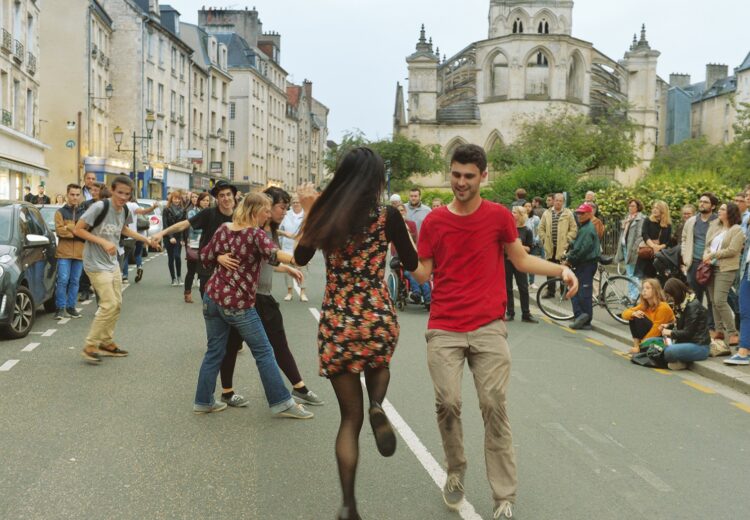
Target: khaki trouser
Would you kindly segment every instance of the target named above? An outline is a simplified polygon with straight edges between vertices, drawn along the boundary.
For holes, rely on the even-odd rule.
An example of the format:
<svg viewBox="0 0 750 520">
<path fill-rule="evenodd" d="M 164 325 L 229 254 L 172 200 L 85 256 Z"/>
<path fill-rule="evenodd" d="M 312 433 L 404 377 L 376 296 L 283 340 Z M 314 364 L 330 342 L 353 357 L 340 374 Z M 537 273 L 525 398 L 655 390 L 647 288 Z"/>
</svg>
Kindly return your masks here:
<svg viewBox="0 0 750 520">
<path fill-rule="evenodd" d="M 85 348 L 113 345 L 114 329 L 119 318 L 122 301 L 122 287 L 121 274 L 119 270 L 109 272 L 87 272 L 98 298 L 99 309 L 93 320 L 89 333 L 85 341 Z"/>
<path fill-rule="evenodd" d="M 724 334 L 727 341 L 729 341 L 729 336 L 737 334 L 733 312 L 728 302 L 729 292 L 733 285 L 737 274 L 737 270 L 721 272 L 716 268 L 707 288 L 708 299 L 712 307 L 713 316 L 715 325 L 715 330 Z"/>
<path fill-rule="evenodd" d="M 507 331 L 504 321 L 498 320 L 468 333 L 457 333 L 434 329 L 427 330 L 426 336 L 428 347 L 428 365 L 433 382 L 436 399 L 437 420 L 443 443 L 449 474 L 465 472 L 467 464 L 464 452 L 461 416 L 461 389 L 464 361 L 467 360 L 473 375 L 485 428 L 485 457 L 487 476 L 495 501 L 506 500 L 514 502 L 517 488 L 517 475 L 510 423 L 506 411 L 506 392 L 510 378 L 511 358 L 507 340 Z"/>
</svg>

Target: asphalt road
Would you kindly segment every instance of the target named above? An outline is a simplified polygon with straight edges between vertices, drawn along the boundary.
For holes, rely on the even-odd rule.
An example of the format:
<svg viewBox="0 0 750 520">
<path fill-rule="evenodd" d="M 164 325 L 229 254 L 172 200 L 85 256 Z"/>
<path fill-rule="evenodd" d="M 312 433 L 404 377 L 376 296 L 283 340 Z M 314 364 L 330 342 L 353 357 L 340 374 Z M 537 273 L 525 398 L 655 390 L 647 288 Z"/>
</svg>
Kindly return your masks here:
<svg viewBox="0 0 750 520">
<path fill-rule="evenodd" d="M 19 362 L 0 376 L 0 519 L 333 519 L 341 499 L 333 449 L 339 413 L 330 384 L 317 376 L 315 308 L 322 297 L 322 263 L 318 256 L 310 271 L 310 303 L 282 303 L 290 342 L 307 385 L 328 401 L 309 422 L 270 417 L 250 353 L 241 352 L 235 377 L 236 390 L 251 399 L 251 406 L 198 417 L 191 412 L 198 368 L 205 348 L 205 330 L 199 304 L 182 303 L 182 288 L 170 288 L 165 256 L 150 256 L 143 281 L 126 289 L 122 316 L 116 332 L 117 342 L 132 353 L 125 359 L 105 359 L 101 366 L 87 366 L 78 355 L 95 306 L 82 306 L 84 318 L 59 324 L 43 313 L 28 339 L 0 342 L 0 367 L 13 358 Z M 593 333 L 577 334 L 545 321 L 537 325 L 509 323 L 513 368 L 509 400 L 519 471 L 519 493 L 514 519 L 728 519 L 745 518 L 750 504 L 745 484 L 750 466 L 750 399 L 690 373 L 672 373 L 634 367 L 622 357 L 618 346 Z M 363 518 L 373 520 L 491 518 L 493 506 L 484 471 L 482 423 L 470 373 L 464 379 L 464 430 L 469 469 L 466 477 L 467 503 L 461 515 L 444 507 L 438 485 L 443 454 L 435 421 L 432 389 L 425 358 L 426 311 L 412 307 L 401 313 L 401 340 L 393 362 L 389 401 L 402 422 L 391 412 L 402 436 L 394 458 L 380 458 L 366 424 L 362 436 L 357 498 Z M 275 280 L 277 300 L 286 292 L 281 275 Z"/>
</svg>

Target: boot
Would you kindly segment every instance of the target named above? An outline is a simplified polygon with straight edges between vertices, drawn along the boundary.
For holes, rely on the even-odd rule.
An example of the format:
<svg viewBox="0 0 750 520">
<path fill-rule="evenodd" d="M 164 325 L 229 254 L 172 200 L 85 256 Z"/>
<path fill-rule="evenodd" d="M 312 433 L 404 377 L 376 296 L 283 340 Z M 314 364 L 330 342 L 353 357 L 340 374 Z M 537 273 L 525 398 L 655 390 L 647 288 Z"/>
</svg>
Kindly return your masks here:
<svg viewBox="0 0 750 520">
<path fill-rule="evenodd" d="M 191 292 L 185 292 L 184 295 L 184 299 L 185 303 L 193 303 L 192 294 Z"/>
</svg>

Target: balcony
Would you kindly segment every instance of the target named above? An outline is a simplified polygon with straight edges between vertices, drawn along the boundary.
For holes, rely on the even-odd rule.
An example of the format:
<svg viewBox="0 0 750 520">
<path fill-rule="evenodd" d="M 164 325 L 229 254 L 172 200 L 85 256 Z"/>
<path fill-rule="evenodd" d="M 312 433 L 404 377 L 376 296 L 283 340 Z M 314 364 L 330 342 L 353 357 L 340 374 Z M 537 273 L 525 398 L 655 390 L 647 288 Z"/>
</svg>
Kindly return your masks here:
<svg viewBox="0 0 750 520">
<path fill-rule="evenodd" d="M 2 40 L 0 43 L 1 49 L 6 53 L 10 53 L 12 50 L 12 39 L 11 35 L 7 30 L 3 28 L 2 31 Z"/>
<path fill-rule="evenodd" d="M 2 109 L 1 114 L 1 121 L 2 125 L 10 127 L 11 125 L 12 127 L 12 114 L 9 110 Z"/>
<path fill-rule="evenodd" d="M 177 116 L 175 111 L 171 111 L 170 114 L 170 120 L 172 123 L 176 123 L 177 121 Z"/>
<path fill-rule="evenodd" d="M 23 44 L 19 41 L 15 39 L 14 52 L 14 60 L 19 64 L 23 62 L 24 58 L 24 51 L 25 49 Z"/>
<path fill-rule="evenodd" d="M 37 68 L 37 60 L 35 56 L 35 55 L 30 52 L 29 51 L 27 58 L 27 70 L 31 76 L 35 75 Z"/>
</svg>

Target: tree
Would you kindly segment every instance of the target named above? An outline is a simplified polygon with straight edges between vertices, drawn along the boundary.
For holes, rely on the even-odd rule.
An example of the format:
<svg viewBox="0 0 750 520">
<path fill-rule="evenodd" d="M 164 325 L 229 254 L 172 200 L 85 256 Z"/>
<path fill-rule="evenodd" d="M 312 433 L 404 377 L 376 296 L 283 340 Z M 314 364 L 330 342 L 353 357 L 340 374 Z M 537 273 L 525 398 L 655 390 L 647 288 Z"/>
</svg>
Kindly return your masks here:
<svg viewBox="0 0 750 520">
<path fill-rule="evenodd" d="M 363 132 L 358 129 L 353 129 L 344 134 L 341 143 L 327 150 L 324 159 L 324 165 L 329 172 L 335 172 L 341 158 L 352 149 L 357 147 L 366 145 L 368 142 Z"/>
<path fill-rule="evenodd" d="M 721 173 L 727 171 L 730 167 L 730 157 L 725 146 L 710 144 L 704 136 L 696 139 L 690 139 L 683 142 L 659 149 L 651 165 L 651 173 L 658 175 L 673 172 L 691 173 L 696 172 L 710 172 Z"/>
</svg>

